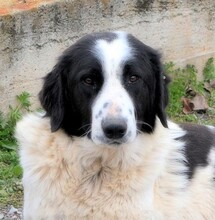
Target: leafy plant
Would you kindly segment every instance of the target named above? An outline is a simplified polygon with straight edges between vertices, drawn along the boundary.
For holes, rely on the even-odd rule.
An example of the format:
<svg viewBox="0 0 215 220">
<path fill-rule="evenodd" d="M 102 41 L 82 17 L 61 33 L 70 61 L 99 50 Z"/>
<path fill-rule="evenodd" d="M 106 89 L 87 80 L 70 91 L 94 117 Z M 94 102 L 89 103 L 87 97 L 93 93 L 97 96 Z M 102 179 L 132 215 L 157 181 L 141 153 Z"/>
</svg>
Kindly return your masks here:
<svg viewBox="0 0 215 220">
<path fill-rule="evenodd" d="M 17 145 L 16 141 L 14 137 L 15 126 L 18 120 L 21 119 L 23 113 L 31 111 L 30 110 L 31 103 L 29 102 L 30 94 L 26 92 L 24 92 L 16 97 L 17 101 L 17 105 L 15 107 L 9 106 L 9 111 L 6 116 L 0 111 L 0 206 L 11 204 L 16 205 L 20 203 L 22 199 L 22 187 L 21 182 L 22 170 L 19 164 L 19 161 L 17 153 Z"/>
<path fill-rule="evenodd" d="M 203 71 L 204 80 L 207 81 L 209 81 L 215 79 L 215 67 L 214 58 L 209 58 L 208 61 L 207 61 Z"/>
<path fill-rule="evenodd" d="M 31 105 L 29 100 L 30 96 L 30 94 L 26 92 L 24 92 L 21 94 L 16 96 L 16 97 L 18 104 L 16 107 L 9 106 L 9 112 L 6 117 L 1 111 L 0 113 L 0 149 L 4 148 L 6 149 L 15 150 L 16 148 L 16 141 L 14 137 L 14 130 L 16 123 L 21 117 L 23 112 L 30 111 L 30 107 Z"/>
<path fill-rule="evenodd" d="M 209 82 L 214 81 L 215 83 L 215 63 L 214 58 L 209 58 L 208 61 L 207 61 L 203 71 L 204 80 L 207 82 Z M 210 91 L 210 96 L 208 102 L 209 102 L 209 106 L 215 106 L 215 89 L 214 89 Z"/>
</svg>

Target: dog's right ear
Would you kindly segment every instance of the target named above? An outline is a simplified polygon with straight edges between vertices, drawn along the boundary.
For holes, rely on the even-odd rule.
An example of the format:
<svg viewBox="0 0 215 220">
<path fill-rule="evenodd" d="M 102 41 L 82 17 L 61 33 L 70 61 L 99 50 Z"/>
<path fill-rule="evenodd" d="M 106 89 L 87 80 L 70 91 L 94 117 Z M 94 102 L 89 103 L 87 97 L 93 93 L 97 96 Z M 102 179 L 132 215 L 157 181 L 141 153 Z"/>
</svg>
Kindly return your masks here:
<svg viewBox="0 0 215 220">
<path fill-rule="evenodd" d="M 57 131 L 60 127 L 64 118 L 64 110 L 65 112 L 64 105 L 64 97 L 62 87 L 62 75 L 64 71 L 64 69 L 61 65 L 57 64 L 54 68 L 48 75 L 44 77 L 44 83 L 42 89 L 39 94 L 39 99 L 43 108 L 45 109 L 46 113 L 46 115 L 50 117 L 51 123 L 51 131 L 53 132 Z"/>
</svg>

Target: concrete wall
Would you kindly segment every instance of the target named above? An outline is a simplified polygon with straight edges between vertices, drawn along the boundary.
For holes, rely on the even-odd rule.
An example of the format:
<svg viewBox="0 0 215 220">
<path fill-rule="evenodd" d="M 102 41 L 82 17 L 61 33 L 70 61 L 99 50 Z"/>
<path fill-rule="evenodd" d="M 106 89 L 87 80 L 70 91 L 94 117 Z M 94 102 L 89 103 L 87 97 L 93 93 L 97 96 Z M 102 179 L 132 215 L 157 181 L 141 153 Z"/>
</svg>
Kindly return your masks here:
<svg viewBox="0 0 215 220">
<path fill-rule="evenodd" d="M 29 91 L 32 95 L 32 101 L 37 104 L 37 95 L 40 89 L 43 76 L 51 70 L 61 52 L 80 37 L 90 32 L 108 30 L 123 30 L 131 33 L 147 44 L 161 51 L 166 62 L 169 60 L 176 62 L 181 65 L 188 63 L 196 64 L 201 72 L 202 66 L 209 57 L 215 57 L 215 0 L 189 0 L 185 1 L 179 0 L 170 0 L 166 1 L 156 0 L 70 0 L 64 0 L 44 5 L 30 10 L 17 12 L 12 14 L 8 14 L 0 17 L 0 110 L 7 111 L 8 105 L 14 102 L 15 96 L 23 91 Z"/>
</svg>

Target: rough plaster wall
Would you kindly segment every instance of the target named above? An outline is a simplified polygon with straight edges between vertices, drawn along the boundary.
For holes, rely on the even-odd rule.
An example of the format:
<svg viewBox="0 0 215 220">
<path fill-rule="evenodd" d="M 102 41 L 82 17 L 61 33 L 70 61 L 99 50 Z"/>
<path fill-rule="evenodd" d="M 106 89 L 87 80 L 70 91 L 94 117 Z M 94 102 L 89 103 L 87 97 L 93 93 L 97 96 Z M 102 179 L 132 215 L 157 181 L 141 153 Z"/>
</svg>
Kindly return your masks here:
<svg viewBox="0 0 215 220">
<path fill-rule="evenodd" d="M 206 59 L 215 55 L 215 0 L 206 0 L 202 1 L 198 0 L 183 1 L 175 0 L 164 1 L 158 0 L 100 0 L 63 0 L 49 5 L 45 5 L 35 9 L 1 17 L 0 20 L 0 110 L 6 111 L 9 104 L 13 103 L 16 95 L 26 90 L 32 94 L 32 100 L 38 107 L 37 96 L 41 86 L 41 78 L 51 70 L 61 52 L 80 37 L 91 32 L 107 30 L 122 30 L 130 32 L 147 44 L 161 51 L 165 60 L 171 60 L 183 65 L 187 63 L 192 63 L 197 65 L 200 70 Z"/>
</svg>

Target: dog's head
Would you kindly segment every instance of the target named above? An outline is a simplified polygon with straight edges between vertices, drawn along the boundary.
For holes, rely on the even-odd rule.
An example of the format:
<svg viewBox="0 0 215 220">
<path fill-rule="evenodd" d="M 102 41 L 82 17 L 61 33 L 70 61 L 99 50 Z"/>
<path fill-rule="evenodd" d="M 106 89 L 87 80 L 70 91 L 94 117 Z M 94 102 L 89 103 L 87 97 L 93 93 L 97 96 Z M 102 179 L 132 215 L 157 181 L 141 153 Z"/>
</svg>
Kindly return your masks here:
<svg viewBox="0 0 215 220">
<path fill-rule="evenodd" d="M 65 51 L 52 71 L 45 78 L 44 84 L 39 96 L 41 103 L 51 120 L 51 128 L 53 132 L 61 128 L 70 135 L 77 136 L 83 136 L 87 135 L 95 144 L 119 144 L 133 141 L 139 132 L 153 132 L 157 115 L 164 127 L 167 127 L 167 123 L 165 110 L 168 100 L 167 86 L 168 78 L 164 74 L 161 66 L 159 54 L 154 50 L 141 42 L 134 37 L 123 32 L 104 32 L 88 35 L 82 38 Z"/>
</svg>

